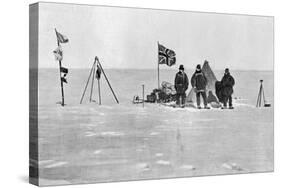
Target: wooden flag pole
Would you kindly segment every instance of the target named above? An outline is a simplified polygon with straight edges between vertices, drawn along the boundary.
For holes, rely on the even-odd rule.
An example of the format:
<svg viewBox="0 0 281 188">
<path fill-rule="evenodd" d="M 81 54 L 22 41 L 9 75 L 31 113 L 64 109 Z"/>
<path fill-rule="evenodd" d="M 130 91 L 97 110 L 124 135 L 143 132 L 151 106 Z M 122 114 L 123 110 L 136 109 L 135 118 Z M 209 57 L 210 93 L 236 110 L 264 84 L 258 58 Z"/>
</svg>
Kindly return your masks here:
<svg viewBox="0 0 281 188">
<path fill-rule="evenodd" d="M 112 88 L 106 75 L 103 68 L 102 67 L 101 63 L 99 61 L 98 57 L 96 57 L 97 62 L 100 67 L 101 70 L 104 76 L 111 91 L 117 103 L 119 104 L 119 102 Z"/>
<path fill-rule="evenodd" d="M 83 99 L 88 85 L 89 83 L 89 81 L 91 77 L 93 70 L 94 67 L 96 63 L 96 60 L 95 60 L 90 71 L 90 73 L 86 84 L 81 98 L 80 100 L 80 104 L 82 104 Z"/>
<path fill-rule="evenodd" d="M 61 105 L 64 106 L 65 105 L 64 102 L 64 95 L 63 82 L 61 78 L 62 78 L 61 74 L 61 70 L 62 64 L 60 59 L 59 62 L 59 71 L 60 79 L 61 87 L 62 101 Z M 57 44 L 59 48 L 60 45 L 59 40 L 57 38 Z M 57 36 L 57 31 L 55 28 L 56 38 Z"/>
<path fill-rule="evenodd" d="M 64 93 L 63 82 L 61 78 L 61 61 L 59 61 L 59 65 L 60 77 L 61 86 L 62 100 L 62 104 L 60 105 L 64 106 L 65 105 L 64 102 Z"/>
</svg>

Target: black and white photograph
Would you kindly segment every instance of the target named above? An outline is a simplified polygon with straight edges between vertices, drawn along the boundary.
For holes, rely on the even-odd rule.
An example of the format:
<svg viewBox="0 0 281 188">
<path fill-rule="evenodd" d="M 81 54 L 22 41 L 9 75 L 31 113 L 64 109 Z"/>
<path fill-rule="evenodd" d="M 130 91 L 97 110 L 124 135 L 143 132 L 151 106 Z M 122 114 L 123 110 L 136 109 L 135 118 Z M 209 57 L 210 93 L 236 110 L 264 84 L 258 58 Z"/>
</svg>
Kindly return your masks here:
<svg viewBox="0 0 281 188">
<path fill-rule="evenodd" d="M 42 186 L 158 179 L 268 172 L 274 171 L 274 18 L 270 16 L 151 9 L 41 2 L 29 5 L 29 81 L 30 85 L 29 130 L 29 170 L 31 183 Z"/>
</svg>

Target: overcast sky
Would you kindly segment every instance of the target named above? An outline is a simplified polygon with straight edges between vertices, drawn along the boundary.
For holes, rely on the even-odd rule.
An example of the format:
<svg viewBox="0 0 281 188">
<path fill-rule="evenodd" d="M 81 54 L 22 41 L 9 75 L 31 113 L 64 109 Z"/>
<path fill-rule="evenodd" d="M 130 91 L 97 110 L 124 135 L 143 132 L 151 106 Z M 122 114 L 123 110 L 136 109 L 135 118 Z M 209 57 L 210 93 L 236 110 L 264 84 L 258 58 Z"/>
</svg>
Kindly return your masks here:
<svg viewBox="0 0 281 188">
<path fill-rule="evenodd" d="M 223 69 L 228 66 L 230 69 L 251 70 L 273 70 L 273 17 L 264 17 L 190 12 L 123 8 L 79 5 L 48 3 L 40 3 L 39 16 L 39 67 L 57 68 L 59 64 L 55 60 L 52 52 L 57 46 L 54 28 L 69 38 L 69 43 L 62 44 L 64 54 L 63 65 L 69 68 L 89 68 L 97 55 L 105 68 L 148 68 L 155 69 L 157 66 L 157 41 L 176 52 L 177 62 L 173 68 L 177 68 L 181 64 L 188 68 L 195 68 L 196 64 L 202 63 L 206 58 L 213 69 Z M 166 66 L 161 64 L 161 68 L 169 68 Z"/>
</svg>

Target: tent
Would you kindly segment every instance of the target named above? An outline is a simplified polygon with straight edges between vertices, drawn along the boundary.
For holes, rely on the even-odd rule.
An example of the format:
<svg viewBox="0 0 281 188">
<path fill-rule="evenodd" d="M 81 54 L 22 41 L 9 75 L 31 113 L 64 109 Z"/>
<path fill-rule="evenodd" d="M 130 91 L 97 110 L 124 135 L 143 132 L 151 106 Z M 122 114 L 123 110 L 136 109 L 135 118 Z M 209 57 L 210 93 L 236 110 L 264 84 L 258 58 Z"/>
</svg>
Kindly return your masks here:
<svg viewBox="0 0 281 188">
<path fill-rule="evenodd" d="M 210 90 L 215 96 L 215 84 L 217 80 L 215 75 L 210 66 L 208 61 L 205 61 L 202 68 L 202 72 L 203 72 L 207 79 L 207 84 L 206 89 L 207 97 L 208 95 Z M 193 88 L 192 87 L 187 97 L 186 98 L 186 102 L 189 103 L 195 103 L 196 101 L 196 94 Z"/>
</svg>

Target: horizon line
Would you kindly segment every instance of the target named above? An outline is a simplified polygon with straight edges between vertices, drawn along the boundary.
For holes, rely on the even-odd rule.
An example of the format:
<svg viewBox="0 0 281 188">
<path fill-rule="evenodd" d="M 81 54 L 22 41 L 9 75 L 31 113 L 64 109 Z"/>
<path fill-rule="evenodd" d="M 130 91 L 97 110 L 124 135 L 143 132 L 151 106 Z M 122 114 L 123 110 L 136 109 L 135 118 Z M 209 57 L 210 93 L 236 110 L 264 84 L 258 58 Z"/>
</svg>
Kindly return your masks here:
<svg viewBox="0 0 281 188">
<path fill-rule="evenodd" d="M 104 67 L 104 69 L 119 70 L 157 70 L 154 68 L 112 68 Z M 274 69 L 263 69 L 265 70 L 259 69 L 230 69 L 230 71 L 274 71 Z M 58 69 L 54 67 L 37 67 L 39 71 L 39 69 Z M 73 67 L 71 68 L 67 68 L 70 69 L 91 69 L 91 67 L 86 68 L 82 67 Z M 211 68 L 212 71 L 223 71 L 226 69 L 213 69 Z M 163 68 L 160 70 L 172 70 L 168 68 L 167 68 Z M 192 68 L 191 68 L 187 68 L 184 70 L 196 70 Z M 30 69 L 32 69 L 31 66 Z"/>
</svg>

